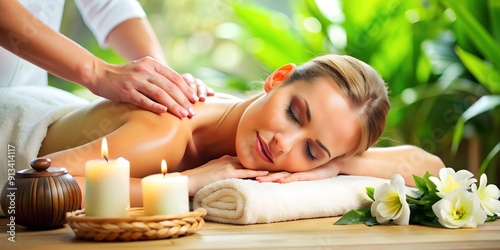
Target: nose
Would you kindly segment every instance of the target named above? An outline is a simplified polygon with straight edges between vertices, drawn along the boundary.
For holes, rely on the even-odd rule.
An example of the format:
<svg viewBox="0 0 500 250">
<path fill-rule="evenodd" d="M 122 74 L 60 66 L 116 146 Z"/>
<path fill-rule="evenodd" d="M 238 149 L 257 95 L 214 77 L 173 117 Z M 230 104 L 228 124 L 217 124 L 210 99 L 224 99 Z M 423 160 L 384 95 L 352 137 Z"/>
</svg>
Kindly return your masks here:
<svg viewBox="0 0 500 250">
<path fill-rule="evenodd" d="M 290 133 L 286 134 L 280 133 L 276 133 L 273 138 L 274 140 L 274 146 L 275 150 L 273 150 L 273 154 L 286 153 L 288 153 L 293 147 L 301 138 L 301 134 L 299 133 Z"/>
</svg>

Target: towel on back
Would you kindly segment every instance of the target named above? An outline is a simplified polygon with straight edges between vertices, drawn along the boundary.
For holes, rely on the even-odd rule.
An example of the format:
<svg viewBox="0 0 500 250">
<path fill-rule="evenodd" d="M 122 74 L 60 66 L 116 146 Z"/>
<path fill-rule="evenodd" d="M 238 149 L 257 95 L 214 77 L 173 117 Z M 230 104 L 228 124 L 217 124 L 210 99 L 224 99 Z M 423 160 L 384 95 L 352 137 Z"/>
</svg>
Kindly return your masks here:
<svg viewBox="0 0 500 250">
<path fill-rule="evenodd" d="M 37 157 L 42 142 L 46 135 L 48 127 L 59 118 L 81 106 L 87 103 L 87 101 L 70 93 L 48 86 L 16 86 L 14 87 L 0 88 L 0 136 L 1 140 L 0 147 L 0 190 L 2 189 L 8 177 L 13 171 L 8 169 L 22 170 L 30 167 L 29 162 Z M 0 215 L 3 215 L 1 208 Z"/>
<path fill-rule="evenodd" d="M 339 216 L 353 209 L 368 207 L 372 202 L 366 194 L 366 187 L 377 187 L 389 180 L 364 176 L 338 176 L 331 178 L 319 180 L 294 182 L 285 184 L 273 183 L 262 183 L 253 180 L 233 179 L 221 180 L 206 186 L 196 193 L 193 200 L 193 208 L 204 207 L 208 212 L 205 219 L 216 222 L 235 224 L 245 224 L 268 223 L 292 220 L 314 218 Z"/>
</svg>

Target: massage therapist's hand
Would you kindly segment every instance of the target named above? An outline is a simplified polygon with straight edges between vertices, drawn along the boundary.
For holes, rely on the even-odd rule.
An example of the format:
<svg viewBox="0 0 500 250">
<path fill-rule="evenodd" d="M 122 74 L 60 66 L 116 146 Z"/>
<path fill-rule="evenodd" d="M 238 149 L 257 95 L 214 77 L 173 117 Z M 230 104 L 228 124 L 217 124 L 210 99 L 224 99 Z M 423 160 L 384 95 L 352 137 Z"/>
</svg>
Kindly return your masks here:
<svg viewBox="0 0 500 250">
<path fill-rule="evenodd" d="M 197 95 L 199 99 L 199 101 L 205 101 L 206 97 L 209 96 L 213 96 L 215 95 L 215 91 L 211 88 L 209 87 L 203 82 L 199 79 L 194 77 L 189 73 L 185 73 L 181 75 L 184 80 Z"/>
<path fill-rule="evenodd" d="M 340 173 L 339 162 L 330 161 L 330 162 L 308 171 L 292 173 L 284 171 L 280 172 L 272 173 L 267 176 L 257 177 L 257 181 L 262 182 L 269 182 L 286 183 L 298 181 L 303 181 L 323 179 L 337 176 Z"/>
<path fill-rule="evenodd" d="M 211 161 L 197 168 L 188 170 L 181 173 L 185 175 L 189 176 L 189 195 L 192 196 L 199 190 L 203 187 L 216 181 L 221 180 L 233 178 L 253 178 L 261 176 L 265 176 L 270 173 L 267 171 L 258 171 L 254 170 L 244 169 L 237 158 L 238 157 L 227 156 L 227 155 L 220 158 Z"/>
<path fill-rule="evenodd" d="M 122 22 L 107 35 L 107 43 L 124 58 L 131 61 L 123 65 L 113 65 L 105 62 L 67 37 L 49 27 L 30 12 L 19 1 L 0 1 L 0 46 L 18 56 L 63 79 L 80 84 L 90 89 L 93 93 L 115 101 L 129 102 L 157 113 L 168 111 L 181 118 L 194 115 L 193 103 L 204 98 L 212 92 L 200 81 L 189 75 L 181 76 L 166 65 L 161 46 L 149 22 L 143 18 L 131 18 Z"/>
<path fill-rule="evenodd" d="M 156 60 L 150 57 L 146 57 L 121 65 L 112 65 L 101 61 L 97 61 L 95 69 L 95 78 L 86 86 L 95 94 L 115 101 L 124 102 L 128 102 L 159 114 L 168 111 L 181 118 L 194 116 L 195 112 L 192 105 L 196 101 L 205 99 L 207 95 L 213 95 L 213 91 L 198 79 L 195 79 L 191 74 L 186 74 L 182 76 L 169 67 L 162 64 Z"/>
</svg>

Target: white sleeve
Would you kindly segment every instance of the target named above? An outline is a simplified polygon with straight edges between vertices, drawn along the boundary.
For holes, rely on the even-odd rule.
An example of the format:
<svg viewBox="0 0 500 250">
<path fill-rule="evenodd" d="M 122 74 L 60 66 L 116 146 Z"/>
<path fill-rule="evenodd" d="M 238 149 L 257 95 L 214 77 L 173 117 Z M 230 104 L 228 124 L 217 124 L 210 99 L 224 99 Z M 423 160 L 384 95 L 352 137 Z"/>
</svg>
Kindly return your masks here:
<svg viewBox="0 0 500 250">
<path fill-rule="evenodd" d="M 132 18 L 145 18 L 146 15 L 140 4 L 135 0 L 75 0 L 75 3 L 81 14 L 84 21 L 96 38 L 101 47 L 108 47 L 106 41 L 107 37 L 112 30 L 121 23 Z"/>
</svg>

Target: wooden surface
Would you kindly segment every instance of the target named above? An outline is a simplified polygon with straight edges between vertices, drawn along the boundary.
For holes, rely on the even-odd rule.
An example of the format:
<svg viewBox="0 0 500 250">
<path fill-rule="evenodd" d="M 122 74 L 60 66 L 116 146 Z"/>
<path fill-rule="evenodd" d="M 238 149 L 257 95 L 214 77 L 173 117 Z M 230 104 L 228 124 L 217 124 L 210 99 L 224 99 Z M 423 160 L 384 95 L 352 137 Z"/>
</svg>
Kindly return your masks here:
<svg viewBox="0 0 500 250">
<path fill-rule="evenodd" d="M 94 250 L 103 249 L 332 249 L 447 249 L 500 249 L 500 221 L 489 222 L 472 229 L 454 229 L 434 228 L 422 226 L 401 226 L 389 225 L 368 227 L 364 225 L 354 225 L 342 226 L 333 224 L 339 217 L 335 217 L 266 224 L 239 226 L 214 223 L 207 222 L 205 226 L 196 234 L 175 239 L 133 242 L 111 242 L 101 243 L 76 240 L 72 231 L 67 225 L 63 228 L 46 231 L 28 231 L 20 226 L 16 228 L 15 242 L 8 241 L 7 226 L 8 220 L 0 217 L 0 249 L 4 250 L 17 249 L 60 249 L 71 250 L 90 249 Z"/>
</svg>

